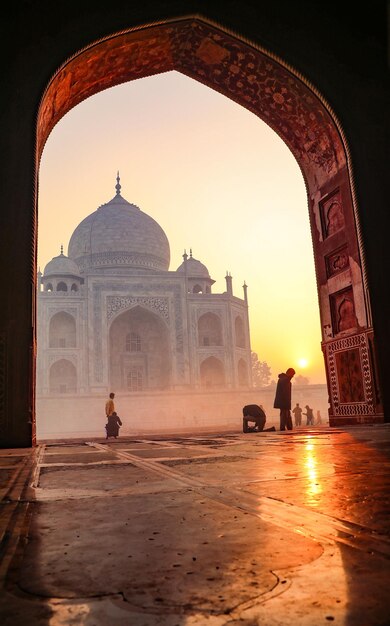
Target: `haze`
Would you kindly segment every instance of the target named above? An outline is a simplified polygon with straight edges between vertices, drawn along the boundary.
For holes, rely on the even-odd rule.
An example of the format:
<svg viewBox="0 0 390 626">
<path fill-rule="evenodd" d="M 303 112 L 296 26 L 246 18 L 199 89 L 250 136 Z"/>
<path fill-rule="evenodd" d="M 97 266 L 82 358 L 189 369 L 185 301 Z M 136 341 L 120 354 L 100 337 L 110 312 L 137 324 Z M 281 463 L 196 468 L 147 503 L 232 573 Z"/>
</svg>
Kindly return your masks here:
<svg viewBox="0 0 390 626">
<path fill-rule="evenodd" d="M 138 80 L 107 90 L 88 99 L 69 112 L 52 131 L 43 152 L 39 176 L 38 262 L 42 272 L 47 263 L 60 253 L 61 244 L 66 255 L 70 237 L 81 220 L 115 195 L 116 174 L 119 169 L 123 196 L 154 218 L 166 232 L 171 248 L 171 271 L 179 267 L 185 249 L 207 266 L 214 281 L 213 294 L 227 289 L 224 277 L 227 271 L 233 275 L 233 294 L 243 298 L 242 284 L 246 282 L 248 290 L 252 350 L 271 367 L 272 379 L 290 366 L 313 383 L 325 383 L 317 293 L 305 185 L 298 164 L 282 140 L 261 120 L 232 101 L 195 81 L 176 72 L 164 74 Z"/>
</svg>

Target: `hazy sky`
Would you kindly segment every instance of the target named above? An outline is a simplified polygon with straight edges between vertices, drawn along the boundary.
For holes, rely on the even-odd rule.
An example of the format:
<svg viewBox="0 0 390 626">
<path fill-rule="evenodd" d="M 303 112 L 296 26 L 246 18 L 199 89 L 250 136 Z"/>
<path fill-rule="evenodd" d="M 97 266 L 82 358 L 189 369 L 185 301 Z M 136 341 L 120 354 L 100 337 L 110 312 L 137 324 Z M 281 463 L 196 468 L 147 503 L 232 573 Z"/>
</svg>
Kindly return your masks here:
<svg viewBox="0 0 390 626">
<path fill-rule="evenodd" d="M 243 297 L 242 282 L 247 282 L 252 348 L 271 368 L 273 378 L 290 366 L 313 383 L 325 383 L 325 374 L 320 343 L 321 339 L 318 302 L 305 185 L 297 163 L 282 140 L 261 120 L 232 101 L 195 81 L 175 72 L 141 79 L 107 90 L 88 99 L 69 112 L 56 126 L 49 137 L 42 156 L 39 179 L 38 262 L 41 269 L 63 248 L 66 255 L 70 237 L 81 220 L 115 195 L 116 174 L 119 169 L 123 198 L 138 206 L 160 224 L 169 239 L 171 251 L 171 271 L 181 265 L 184 248 L 207 266 L 214 281 L 213 293 L 226 291 L 225 275 L 228 270 L 232 274 L 234 296 Z M 307 367 L 303 367 L 302 358 L 308 361 Z"/>
</svg>

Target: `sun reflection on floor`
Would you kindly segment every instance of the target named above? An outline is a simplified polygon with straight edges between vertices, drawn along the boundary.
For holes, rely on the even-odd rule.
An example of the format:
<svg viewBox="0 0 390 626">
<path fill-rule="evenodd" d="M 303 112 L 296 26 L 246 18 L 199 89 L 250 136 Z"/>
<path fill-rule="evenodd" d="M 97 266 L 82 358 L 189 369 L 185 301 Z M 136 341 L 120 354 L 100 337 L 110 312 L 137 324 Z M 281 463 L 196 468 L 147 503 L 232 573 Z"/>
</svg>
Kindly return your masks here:
<svg viewBox="0 0 390 626">
<path fill-rule="evenodd" d="M 319 497 L 323 490 L 318 471 L 318 466 L 317 449 L 309 437 L 304 449 L 303 464 L 303 474 L 306 478 L 306 488 L 305 492 L 306 496 L 306 504 L 317 507 L 319 503 Z"/>
</svg>

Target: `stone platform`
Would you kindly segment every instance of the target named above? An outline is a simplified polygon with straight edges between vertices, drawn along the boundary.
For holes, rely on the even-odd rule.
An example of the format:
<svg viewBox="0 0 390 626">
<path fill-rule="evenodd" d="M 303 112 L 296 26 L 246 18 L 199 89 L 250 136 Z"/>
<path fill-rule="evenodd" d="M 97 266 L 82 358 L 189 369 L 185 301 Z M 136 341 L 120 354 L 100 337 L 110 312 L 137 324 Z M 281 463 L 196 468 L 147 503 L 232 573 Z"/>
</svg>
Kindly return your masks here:
<svg viewBox="0 0 390 626">
<path fill-rule="evenodd" d="M 390 578 L 390 425 L 336 428 L 322 427 L 270 433 L 209 433 L 50 442 L 31 449 L 8 449 L 0 451 L 1 527 L 1 578 L 0 621 L 3 626 L 258 626 L 318 626 L 333 623 L 338 626 L 389 626 L 390 620 L 388 585 Z"/>
</svg>

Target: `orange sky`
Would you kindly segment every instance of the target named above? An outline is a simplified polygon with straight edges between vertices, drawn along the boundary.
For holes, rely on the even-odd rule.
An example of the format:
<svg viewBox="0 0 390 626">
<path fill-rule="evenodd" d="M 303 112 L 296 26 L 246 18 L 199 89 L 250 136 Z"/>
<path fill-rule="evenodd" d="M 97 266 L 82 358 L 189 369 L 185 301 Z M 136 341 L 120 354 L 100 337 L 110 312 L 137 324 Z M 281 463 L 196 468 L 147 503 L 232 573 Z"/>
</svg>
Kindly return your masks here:
<svg viewBox="0 0 390 626">
<path fill-rule="evenodd" d="M 245 279 L 248 289 L 252 349 L 271 366 L 272 379 L 291 366 L 313 383 L 325 383 L 325 374 L 320 343 L 321 339 L 318 302 L 305 185 L 296 161 L 280 138 L 257 117 L 218 93 L 176 72 L 138 80 L 107 90 L 88 99 L 69 112 L 56 126 L 49 137 L 42 156 L 39 180 L 38 263 L 42 271 L 48 261 L 59 254 L 62 243 L 66 255 L 70 236 L 81 220 L 115 195 L 116 173 L 120 171 L 122 196 L 158 221 L 166 233 L 171 247 L 171 271 L 181 265 L 184 248 L 207 266 L 214 281 L 213 293 L 225 291 L 225 275 L 228 270 L 233 277 L 234 296 L 243 297 L 242 285 Z M 299 359 L 307 359 L 309 365 L 304 369 Z"/>
</svg>

